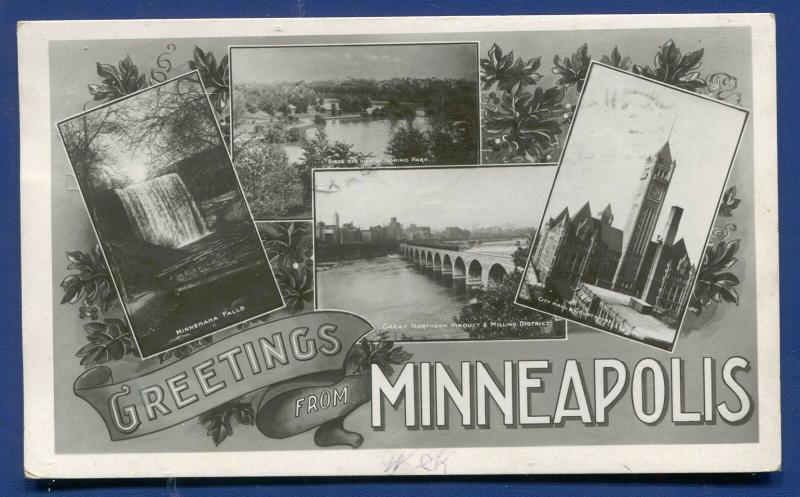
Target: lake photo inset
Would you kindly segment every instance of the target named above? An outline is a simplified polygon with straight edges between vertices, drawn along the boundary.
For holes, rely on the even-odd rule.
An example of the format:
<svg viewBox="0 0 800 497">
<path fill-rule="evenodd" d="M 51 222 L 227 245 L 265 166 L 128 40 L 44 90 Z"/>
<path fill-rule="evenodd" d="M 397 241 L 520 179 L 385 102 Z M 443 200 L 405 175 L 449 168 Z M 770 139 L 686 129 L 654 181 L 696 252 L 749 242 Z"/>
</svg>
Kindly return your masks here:
<svg viewBox="0 0 800 497">
<path fill-rule="evenodd" d="M 311 171 L 316 168 L 452 165 L 479 163 L 479 88 L 477 43 L 430 43 L 422 44 L 231 47 L 232 112 L 231 119 L 234 161 L 255 218 L 264 220 L 309 218 L 311 214 Z"/>
</svg>

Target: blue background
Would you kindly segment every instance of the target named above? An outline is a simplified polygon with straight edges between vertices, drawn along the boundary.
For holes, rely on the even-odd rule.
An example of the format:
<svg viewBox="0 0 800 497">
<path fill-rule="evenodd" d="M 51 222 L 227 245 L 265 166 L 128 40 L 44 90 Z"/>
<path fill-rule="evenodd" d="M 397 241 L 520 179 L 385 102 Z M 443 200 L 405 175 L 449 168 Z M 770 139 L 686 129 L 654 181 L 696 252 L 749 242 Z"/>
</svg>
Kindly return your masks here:
<svg viewBox="0 0 800 497">
<path fill-rule="evenodd" d="M 0 230 L 0 313 L 5 321 L 0 353 L 0 496 L 42 494 L 51 491 L 66 495 L 97 496 L 138 496 L 142 495 L 238 497 L 248 495 L 364 495 L 404 495 L 452 494 L 521 496 L 574 495 L 611 496 L 800 496 L 800 470 L 798 460 L 800 440 L 797 420 L 800 361 L 796 354 L 800 337 L 793 291 L 800 283 L 797 267 L 793 264 L 798 248 L 797 206 L 800 195 L 800 175 L 792 158 L 798 157 L 798 53 L 798 4 L 793 1 L 725 1 L 687 0 L 664 2 L 621 0 L 550 2 L 508 0 L 492 2 L 473 0 L 370 0 L 345 2 L 298 0 L 293 2 L 188 0 L 125 2 L 110 0 L 14 1 L 0 0 L 0 159 L 0 198 L 3 204 Z M 437 15 L 605 14 L 628 13 L 696 13 L 701 12 L 775 12 L 777 20 L 781 272 L 783 473 L 748 475 L 551 476 L 402 478 L 208 479 L 83 481 L 77 480 L 26 481 L 23 477 L 23 433 L 19 245 L 19 138 L 16 27 L 17 20 L 148 18 L 294 17 Z M 220 464 L 225 464 L 225 453 L 220 453 Z"/>
</svg>

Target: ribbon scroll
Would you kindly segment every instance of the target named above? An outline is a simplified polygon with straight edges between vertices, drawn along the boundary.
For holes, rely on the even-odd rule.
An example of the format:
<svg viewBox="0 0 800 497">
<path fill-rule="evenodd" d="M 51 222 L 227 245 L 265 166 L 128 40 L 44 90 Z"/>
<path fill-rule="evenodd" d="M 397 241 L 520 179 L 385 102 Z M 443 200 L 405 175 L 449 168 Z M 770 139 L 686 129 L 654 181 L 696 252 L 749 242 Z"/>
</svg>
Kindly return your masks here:
<svg viewBox="0 0 800 497">
<path fill-rule="evenodd" d="M 90 404 L 101 416 L 113 441 L 129 439 L 153 433 L 184 422 L 243 395 L 268 387 L 260 403 L 256 417 L 256 425 L 263 434 L 273 438 L 283 438 L 319 427 L 314 438 L 318 445 L 348 444 L 355 447 L 361 444 L 362 436 L 342 429 L 343 418 L 368 400 L 370 395 L 370 378 L 368 374 L 348 375 L 346 370 L 348 354 L 355 343 L 373 327 L 361 317 L 343 311 L 316 311 L 274 321 L 251 328 L 224 339 L 175 362 L 136 377 L 115 381 L 110 368 L 102 366 L 91 369 L 76 379 L 74 393 Z"/>
</svg>

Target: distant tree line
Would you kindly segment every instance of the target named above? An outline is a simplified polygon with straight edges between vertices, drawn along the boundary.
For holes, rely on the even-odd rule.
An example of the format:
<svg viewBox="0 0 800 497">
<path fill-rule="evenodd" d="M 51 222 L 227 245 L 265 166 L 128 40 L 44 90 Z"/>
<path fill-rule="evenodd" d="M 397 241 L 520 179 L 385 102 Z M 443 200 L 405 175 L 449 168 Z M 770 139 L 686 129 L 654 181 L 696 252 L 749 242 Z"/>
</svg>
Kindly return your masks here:
<svg viewBox="0 0 800 497">
<path fill-rule="evenodd" d="M 247 111 L 252 114 L 260 110 L 272 116 L 289 113 L 291 104 L 297 113 L 305 113 L 312 109 L 322 112 L 328 112 L 322 106 L 325 97 L 339 100 L 337 105 L 332 105 L 330 111 L 334 116 L 338 113 L 364 113 L 377 101 L 388 101 L 374 117 L 407 117 L 410 110 L 420 107 L 430 114 L 444 113 L 452 120 L 476 119 L 478 101 L 478 88 L 476 82 L 461 79 L 413 78 L 395 78 L 383 80 L 353 78 L 346 80 L 336 80 L 244 86 L 235 90 L 244 93 Z"/>
</svg>

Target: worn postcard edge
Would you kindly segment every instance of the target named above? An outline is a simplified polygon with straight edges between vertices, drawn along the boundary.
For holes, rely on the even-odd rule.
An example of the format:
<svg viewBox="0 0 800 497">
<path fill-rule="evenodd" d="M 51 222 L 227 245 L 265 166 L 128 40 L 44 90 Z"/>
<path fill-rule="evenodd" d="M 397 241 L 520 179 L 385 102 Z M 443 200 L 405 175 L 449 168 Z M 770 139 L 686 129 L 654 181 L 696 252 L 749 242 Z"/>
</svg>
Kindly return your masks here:
<svg viewBox="0 0 800 497">
<path fill-rule="evenodd" d="M 40 305 L 43 294 L 53 296 L 51 266 L 41 261 L 51 261 L 50 147 L 41 145 L 52 140 L 49 91 L 49 42 L 54 40 L 213 37 L 248 37 L 314 35 L 449 33 L 607 29 L 687 28 L 694 27 L 750 27 L 753 43 L 755 198 L 757 271 L 759 394 L 759 442 L 743 444 L 623 445 L 516 448 L 469 448 L 437 449 L 448 453 L 448 473 L 452 474 L 557 473 L 747 472 L 780 470 L 780 424 L 777 169 L 777 127 L 774 17 L 769 14 L 705 14 L 691 15 L 448 17 L 420 18 L 254 19 L 216 19 L 212 20 L 19 22 L 18 31 L 20 85 L 21 197 L 21 246 L 25 445 L 25 475 L 32 478 L 78 478 L 210 476 L 386 475 L 384 461 L 409 453 L 405 449 L 365 450 L 334 450 L 263 451 L 261 455 L 274 454 L 276 458 L 253 457 L 253 452 L 227 452 L 225 466 L 221 466 L 217 452 L 183 453 L 68 455 L 55 453 L 54 420 L 53 320 L 52 305 Z M 420 474 L 420 469 L 402 468 L 392 474 Z"/>
</svg>

